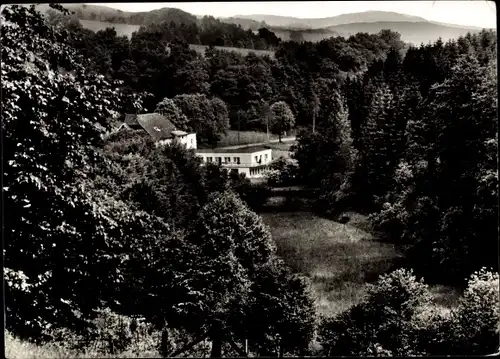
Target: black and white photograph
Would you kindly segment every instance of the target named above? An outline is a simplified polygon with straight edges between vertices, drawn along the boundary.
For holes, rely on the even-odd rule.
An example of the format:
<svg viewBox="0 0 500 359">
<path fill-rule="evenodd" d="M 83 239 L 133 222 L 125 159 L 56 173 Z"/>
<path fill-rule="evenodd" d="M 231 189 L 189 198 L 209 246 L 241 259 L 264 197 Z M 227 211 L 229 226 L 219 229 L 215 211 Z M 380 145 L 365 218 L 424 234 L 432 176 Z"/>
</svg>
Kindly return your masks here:
<svg viewBox="0 0 500 359">
<path fill-rule="evenodd" d="M 113 358 L 356 357 L 494 356 L 500 354 L 497 7 L 494 1 L 344 1 L 48 3 L 8 3 L 0 7 L 3 294 L 5 357 L 10 359 Z"/>
</svg>

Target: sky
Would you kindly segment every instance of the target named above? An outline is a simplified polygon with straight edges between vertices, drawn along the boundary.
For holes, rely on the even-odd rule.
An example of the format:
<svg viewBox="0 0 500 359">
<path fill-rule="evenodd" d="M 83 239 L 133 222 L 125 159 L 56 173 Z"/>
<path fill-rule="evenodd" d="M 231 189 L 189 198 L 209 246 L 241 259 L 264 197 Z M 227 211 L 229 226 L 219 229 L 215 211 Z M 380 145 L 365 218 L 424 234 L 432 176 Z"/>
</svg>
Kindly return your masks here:
<svg viewBox="0 0 500 359">
<path fill-rule="evenodd" d="M 467 26 L 472 26 L 496 28 L 496 4 L 492 1 L 481 0 L 471 1 L 445 1 L 440 1 L 294 1 L 272 2 L 205 2 L 143 3 L 98 3 L 102 5 L 126 11 L 148 11 L 165 7 L 171 7 L 180 9 L 195 15 L 211 15 L 215 17 L 228 17 L 238 15 L 262 14 L 288 16 L 302 18 L 321 18 L 334 16 L 346 13 L 362 12 L 371 10 L 388 11 L 423 17 L 427 20 Z"/>
</svg>

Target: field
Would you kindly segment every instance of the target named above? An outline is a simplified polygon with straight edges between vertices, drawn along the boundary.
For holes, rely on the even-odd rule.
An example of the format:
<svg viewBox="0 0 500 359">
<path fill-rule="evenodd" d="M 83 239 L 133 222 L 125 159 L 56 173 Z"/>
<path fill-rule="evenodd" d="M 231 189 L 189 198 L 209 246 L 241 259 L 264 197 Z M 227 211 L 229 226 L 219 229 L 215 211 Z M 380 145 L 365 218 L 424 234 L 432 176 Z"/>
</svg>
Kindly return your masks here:
<svg viewBox="0 0 500 359">
<path fill-rule="evenodd" d="M 269 227 L 278 249 L 278 254 L 295 270 L 307 276 L 311 282 L 311 290 L 315 297 L 319 313 L 329 316 L 342 312 L 360 301 L 365 291 L 365 283 L 374 281 L 381 274 L 395 269 L 402 258 L 401 252 L 393 245 L 379 242 L 370 234 L 364 217 L 356 214 L 350 214 L 351 220 L 344 230 L 344 225 L 337 222 L 317 217 L 307 212 L 288 212 L 284 213 L 260 213 L 264 221 Z M 448 287 L 431 287 L 435 300 L 435 304 L 445 310 L 456 303 L 457 293 Z"/>
<path fill-rule="evenodd" d="M 97 31 L 106 29 L 107 28 L 114 28 L 118 36 L 126 36 L 129 38 L 131 38 L 133 32 L 137 31 L 141 27 L 138 25 L 118 24 L 114 23 L 91 20 L 81 20 L 80 18 L 80 22 L 84 28 L 97 32 Z M 245 56 L 252 52 L 259 56 L 263 56 L 267 55 L 274 59 L 274 51 L 262 50 L 257 50 L 241 48 L 231 47 L 226 47 L 216 46 L 217 49 L 227 51 L 233 51 L 241 54 Z M 190 48 L 194 50 L 203 55 L 205 54 L 205 49 L 209 46 L 205 45 L 190 44 Z"/>
<path fill-rule="evenodd" d="M 66 358 L 139 358 L 143 357 L 150 358 L 161 358 L 161 355 L 156 351 L 127 351 L 117 354 L 109 354 L 105 355 L 94 350 L 78 351 L 68 350 L 60 345 L 53 343 L 49 343 L 42 345 L 36 345 L 26 341 L 15 338 L 9 333 L 4 330 L 5 348 L 5 357 L 12 359 L 30 359 L 49 358 L 53 359 Z"/>
<path fill-rule="evenodd" d="M 273 160 L 279 158 L 279 157 L 290 158 L 291 156 L 290 149 L 293 144 L 295 144 L 295 141 L 287 141 L 289 142 L 277 143 L 272 143 L 268 145 L 267 146 L 272 149 L 272 156 Z"/>
<path fill-rule="evenodd" d="M 215 46 L 216 49 L 227 51 L 233 51 L 241 54 L 244 56 L 248 55 L 248 53 L 252 52 L 259 56 L 264 56 L 266 55 L 272 57 L 270 58 L 274 58 L 275 53 L 274 51 L 264 50 L 256 50 L 243 48 L 231 47 L 227 47 Z M 190 48 L 195 50 L 201 54 L 204 55 L 205 53 L 205 49 L 209 46 L 205 45 L 190 44 Z"/>
<path fill-rule="evenodd" d="M 248 131 L 239 131 L 239 141 L 238 138 L 238 131 L 234 130 L 228 130 L 226 134 L 222 136 L 220 141 L 218 143 L 218 147 L 222 147 L 251 144 L 267 142 L 268 140 L 266 132 Z M 279 138 L 275 135 L 269 133 L 269 139 L 271 140 Z"/>
<path fill-rule="evenodd" d="M 129 38 L 131 38 L 133 32 L 137 31 L 141 27 L 138 25 L 119 24 L 90 20 L 80 20 L 80 22 L 84 28 L 91 30 L 96 32 L 100 30 L 103 30 L 110 27 L 114 28 L 118 36 L 126 36 Z"/>
</svg>

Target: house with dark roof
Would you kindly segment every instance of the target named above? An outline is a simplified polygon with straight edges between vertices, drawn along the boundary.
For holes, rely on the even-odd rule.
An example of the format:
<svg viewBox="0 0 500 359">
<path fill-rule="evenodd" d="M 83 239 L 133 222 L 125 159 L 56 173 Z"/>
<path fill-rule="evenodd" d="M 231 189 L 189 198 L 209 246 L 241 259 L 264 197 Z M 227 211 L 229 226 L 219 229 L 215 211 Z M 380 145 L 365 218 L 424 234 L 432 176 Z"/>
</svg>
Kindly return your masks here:
<svg viewBox="0 0 500 359">
<path fill-rule="evenodd" d="M 117 130 L 128 129 L 145 131 L 156 141 L 157 145 L 164 145 L 168 143 L 177 142 L 184 144 L 189 149 L 196 149 L 197 147 L 196 133 L 188 133 L 184 131 L 177 130 L 173 123 L 159 113 L 151 113 L 147 114 L 126 114 L 123 124 Z"/>
</svg>

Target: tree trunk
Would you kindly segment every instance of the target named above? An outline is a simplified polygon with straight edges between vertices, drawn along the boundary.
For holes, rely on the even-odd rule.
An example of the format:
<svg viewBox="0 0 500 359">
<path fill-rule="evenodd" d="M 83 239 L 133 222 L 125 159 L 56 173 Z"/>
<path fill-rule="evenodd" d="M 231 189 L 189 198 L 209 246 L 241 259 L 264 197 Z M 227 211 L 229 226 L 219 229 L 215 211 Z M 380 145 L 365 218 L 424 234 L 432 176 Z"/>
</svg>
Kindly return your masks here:
<svg viewBox="0 0 500 359">
<path fill-rule="evenodd" d="M 312 128 L 312 132 L 315 133 L 315 126 L 316 114 L 314 110 L 313 112 L 313 121 Z"/>
<path fill-rule="evenodd" d="M 279 353 L 279 357 L 282 358 L 283 358 L 284 354 L 284 347 L 283 343 L 280 344 Z"/>
<path fill-rule="evenodd" d="M 212 341 L 211 358 L 220 358 L 222 355 L 222 342 L 220 338 L 212 338 Z"/>
</svg>

